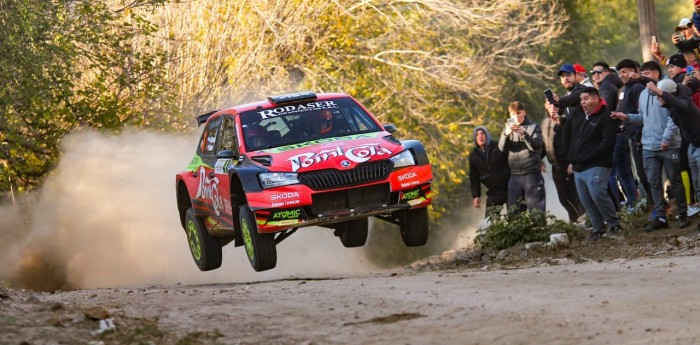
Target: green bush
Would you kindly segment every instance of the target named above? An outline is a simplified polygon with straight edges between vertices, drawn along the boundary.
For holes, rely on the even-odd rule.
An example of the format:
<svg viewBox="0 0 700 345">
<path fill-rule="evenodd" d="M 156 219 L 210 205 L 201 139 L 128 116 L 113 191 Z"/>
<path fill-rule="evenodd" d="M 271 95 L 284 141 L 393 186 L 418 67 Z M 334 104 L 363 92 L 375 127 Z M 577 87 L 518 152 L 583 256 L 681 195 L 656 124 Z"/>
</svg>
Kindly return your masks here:
<svg viewBox="0 0 700 345">
<path fill-rule="evenodd" d="M 577 239 L 581 236 L 579 230 L 576 226 L 557 218 L 552 214 L 543 212 L 539 210 L 531 210 L 514 215 L 511 208 L 511 214 L 507 215 L 498 215 L 487 218 L 490 223 L 488 227 L 478 230 L 474 242 L 486 250 L 492 250 L 496 251 L 508 248 L 519 243 L 525 243 L 541 241 L 549 241 L 549 235 L 556 233 L 567 233 L 570 239 Z"/>
</svg>

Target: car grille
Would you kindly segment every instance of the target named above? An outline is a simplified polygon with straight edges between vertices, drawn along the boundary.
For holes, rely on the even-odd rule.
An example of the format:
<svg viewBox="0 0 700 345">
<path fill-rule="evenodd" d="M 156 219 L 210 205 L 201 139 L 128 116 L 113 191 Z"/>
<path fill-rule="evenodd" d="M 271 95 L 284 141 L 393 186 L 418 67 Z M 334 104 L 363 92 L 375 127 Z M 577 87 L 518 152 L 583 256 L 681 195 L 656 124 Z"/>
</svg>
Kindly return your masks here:
<svg viewBox="0 0 700 345">
<path fill-rule="evenodd" d="M 344 187 L 379 181 L 386 179 L 391 171 L 392 167 L 392 163 L 386 159 L 382 161 L 369 163 L 359 165 L 353 169 L 344 171 L 333 169 L 322 170 L 304 173 L 299 174 L 299 179 L 302 183 L 315 190 L 321 190 Z"/>
<path fill-rule="evenodd" d="M 365 187 L 356 188 L 340 191 L 317 193 L 312 196 L 312 204 L 310 207 L 311 214 L 315 216 L 329 212 L 353 209 L 360 209 L 366 207 L 390 204 L 391 196 L 390 188 L 388 183 L 384 183 L 376 185 Z"/>
</svg>

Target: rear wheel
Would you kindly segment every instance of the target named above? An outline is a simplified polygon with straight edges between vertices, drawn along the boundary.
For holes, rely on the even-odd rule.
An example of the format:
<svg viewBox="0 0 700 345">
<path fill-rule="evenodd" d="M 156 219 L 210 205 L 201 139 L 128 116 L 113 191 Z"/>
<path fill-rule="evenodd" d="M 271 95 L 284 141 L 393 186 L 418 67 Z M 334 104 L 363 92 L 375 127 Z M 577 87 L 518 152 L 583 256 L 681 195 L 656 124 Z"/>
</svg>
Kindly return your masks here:
<svg viewBox="0 0 700 345">
<path fill-rule="evenodd" d="M 403 211 L 401 218 L 400 228 L 402 239 L 405 245 L 409 247 L 426 245 L 429 232 L 429 222 L 428 211 L 425 207 L 423 208 L 415 209 Z"/>
<path fill-rule="evenodd" d="M 206 271 L 215 269 L 220 267 L 222 262 L 222 246 L 220 240 L 210 235 L 207 231 L 205 225 L 201 219 L 195 216 L 192 207 L 186 211 L 186 232 L 191 253 L 196 264 L 201 271 Z"/>
<path fill-rule="evenodd" d="M 263 271 L 271 269 L 276 266 L 276 248 L 273 234 L 259 234 L 253 211 L 245 204 L 240 207 L 239 218 L 239 224 L 247 255 L 250 262 L 255 271 Z"/>
<path fill-rule="evenodd" d="M 368 236 L 368 218 L 361 218 L 337 224 L 336 229 L 338 235 L 343 245 L 348 248 L 355 247 L 360 247 L 365 244 Z"/>
</svg>

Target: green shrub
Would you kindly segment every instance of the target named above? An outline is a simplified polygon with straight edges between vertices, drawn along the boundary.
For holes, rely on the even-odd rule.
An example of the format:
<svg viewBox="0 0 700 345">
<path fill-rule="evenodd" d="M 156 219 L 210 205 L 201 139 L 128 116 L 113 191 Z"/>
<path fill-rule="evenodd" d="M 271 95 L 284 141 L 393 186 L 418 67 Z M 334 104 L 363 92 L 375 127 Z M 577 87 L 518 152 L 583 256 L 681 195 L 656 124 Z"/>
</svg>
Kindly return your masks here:
<svg viewBox="0 0 700 345">
<path fill-rule="evenodd" d="M 554 215 L 537 210 L 531 210 L 515 215 L 498 215 L 487 218 L 490 223 L 486 228 L 478 230 L 474 242 L 486 250 L 492 250 L 497 251 L 503 249 L 509 248 L 519 243 L 525 243 L 541 241 L 549 241 L 549 235 L 556 233 L 566 233 L 571 240 L 577 239 L 581 236 L 578 228 L 574 225 L 562 220 L 558 219 Z"/>
</svg>

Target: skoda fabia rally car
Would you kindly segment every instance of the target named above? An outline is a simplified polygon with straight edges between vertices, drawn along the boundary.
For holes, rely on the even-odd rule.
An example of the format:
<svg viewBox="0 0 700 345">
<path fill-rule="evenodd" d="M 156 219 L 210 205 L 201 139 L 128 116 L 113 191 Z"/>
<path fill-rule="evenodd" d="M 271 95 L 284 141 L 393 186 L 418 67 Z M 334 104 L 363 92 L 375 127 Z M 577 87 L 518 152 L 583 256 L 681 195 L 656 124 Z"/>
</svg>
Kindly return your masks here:
<svg viewBox="0 0 700 345">
<path fill-rule="evenodd" d="M 432 171 L 424 147 L 416 140 L 399 141 L 391 134 L 396 128 L 391 125 L 383 126 L 361 105 L 347 94 L 319 94 L 306 92 L 273 97 L 261 102 L 246 104 L 198 116 L 198 123 L 205 125 L 195 154 L 186 170 L 176 175 L 177 206 L 193 258 L 202 271 L 215 269 L 221 266 L 223 246 L 233 241 L 235 246 L 244 246 L 251 265 L 257 272 L 275 268 L 277 259 L 276 245 L 302 227 L 317 226 L 331 228 L 346 248 L 364 246 L 368 236 L 368 217 L 372 216 L 398 225 L 405 246 L 421 246 L 427 242 L 429 229 L 427 208 L 431 202 Z"/>
</svg>

